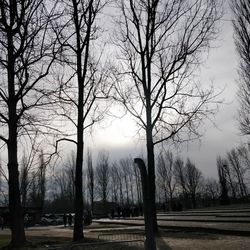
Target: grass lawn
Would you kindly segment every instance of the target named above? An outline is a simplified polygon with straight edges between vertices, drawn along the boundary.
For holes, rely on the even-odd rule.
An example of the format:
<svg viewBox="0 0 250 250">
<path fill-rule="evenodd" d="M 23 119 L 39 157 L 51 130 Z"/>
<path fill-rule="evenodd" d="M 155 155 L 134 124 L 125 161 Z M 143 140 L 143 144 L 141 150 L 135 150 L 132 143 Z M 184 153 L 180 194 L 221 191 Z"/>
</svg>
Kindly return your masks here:
<svg viewBox="0 0 250 250">
<path fill-rule="evenodd" d="M 70 239 L 69 238 L 57 237 L 52 237 L 54 236 L 48 237 L 30 236 L 26 236 L 27 242 L 26 246 L 23 249 L 45 248 L 47 248 L 48 246 L 65 244 L 68 243 L 70 243 Z M 7 247 L 10 241 L 10 235 L 0 235 L 0 249 L 7 249 Z"/>
<path fill-rule="evenodd" d="M 0 235 L 0 249 L 1 249 L 5 246 L 9 244 L 10 240 L 10 235 Z"/>
<path fill-rule="evenodd" d="M 57 248 L 58 249 L 67 249 L 78 250 L 82 249 L 82 245 L 78 243 L 76 243 L 76 245 L 73 244 L 70 238 L 56 237 L 51 236 L 47 237 L 41 236 L 42 237 L 36 236 L 27 236 L 27 242 L 26 246 L 21 249 L 24 250 L 28 250 L 37 249 L 41 250 L 48 249 L 53 249 L 53 247 Z M 85 245 L 84 249 L 87 250 L 109 250 L 114 248 L 118 250 L 129 250 L 144 249 L 141 247 L 137 247 L 128 243 L 124 245 L 125 244 L 119 244 L 111 245 L 104 242 L 106 241 L 99 240 L 95 238 L 85 238 L 84 241 Z M 8 245 L 10 241 L 10 236 L 8 235 L 1 235 L 0 238 L 0 249 L 8 249 Z M 92 245 L 92 243 L 97 243 L 97 245 Z"/>
</svg>

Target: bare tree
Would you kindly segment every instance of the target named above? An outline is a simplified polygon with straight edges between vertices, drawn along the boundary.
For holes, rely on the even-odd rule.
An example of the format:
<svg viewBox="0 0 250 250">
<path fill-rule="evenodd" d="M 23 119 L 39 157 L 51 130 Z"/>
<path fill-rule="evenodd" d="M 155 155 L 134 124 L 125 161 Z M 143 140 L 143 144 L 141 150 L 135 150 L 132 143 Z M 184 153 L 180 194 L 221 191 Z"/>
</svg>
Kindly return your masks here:
<svg viewBox="0 0 250 250">
<path fill-rule="evenodd" d="M 30 190 L 29 194 L 30 198 L 31 202 L 30 200 L 32 206 L 40 206 L 43 212 L 45 198 L 46 182 L 46 169 L 47 165 L 44 160 L 44 156 L 43 151 L 40 151 L 39 158 L 38 168 L 32 171 L 31 176 L 30 184 L 29 185 L 31 190 Z"/>
<path fill-rule="evenodd" d="M 68 180 L 67 183 L 67 191 L 69 199 L 73 204 L 75 197 L 75 187 L 74 183 L 75 179 L 75 175 L 76 159 L 76 155 L 74 151 L 71 151 L 71 153 L 68 158 L 64 166 L 64 170 Z"/>
<path fill-rule="evenodd" d="M 246 197 L 248 192 L 247 193 L 247 188 L 245 183 L 244 176 L 246 172 L 246 168 L 243 166 L 240 155 L 239 154 L 237 149 L 232 149 L 231 151 L 227 153 L 228 162 L 230 163 L 229 167 L 230 167 L 232 177 L 233 176 L 237 183 L 238 188 L 239 188 L 241 198 L 242 197 Z"/>
<path fill-rule="evenodd" d="M 122 169 L 118 163 L 114 162 L 112 165 L 112 167 L 110 169 L 110 179 L 111 183 L 110 185 L 112 192 L 112 202 L 113 200 L 116 204 L 117 203 L 122 206 L 125 204 L 124 185 L 124 175 Z"/>
<path fill-rule="evenodd" d="M 2 173 L 2 161 L 0 157 L 0 192 L 1 196 L 2 196 L 3 191 L 2 182 L 3 181 L 2 178 L 3 178 Z M 0 200 L 2 200 L 2 197 L 1 198 L 0 196 Z M 1 201 L 0 205 L 2 203 Z"/>
<path fill-rule="evenodd" d="M 138 174 L 139 169 L 136 170 L 131 158 L 128 157 L 120 159 L 119 164 L 115 163 L 114 162 L 110 170 L 111 181 L 112 193 L 112 201 L 122 206 L 127 205 L 135 205 L 137 201 L 138 205 L 142 204 L 141 203 L 141 189 L 139 177 L 139 172 Z"/>
<path fill-rule="evenodd" d="M 0 189 L 1 199 L 0 204 L 6 206 L 8 206 L 9 202 L 8 201 L 8 196 L 6 192 L 7 191 L 5 183 L 7 184 L 8 183 L 8 179 L 5 168 L 4 168 L 2 163 L 2 159 L 0 157 Z"/>
<path fill-rule="evenodd" d="M 196 198 L 198 190 L 199 190 L 202 178 L 202 174 L 200 170 L 195 167 L 195 164 L 190 161 L 190 159 L 187 159 L 186 165 L 185 168 L 185 175 L 186 189 L 188 193 L 191 197 L 192 204 L 193 208 L 196 208 Z"/>
<path fill-rule="evenodd" d="M 22 207 L 25 207 L 27 202 L 28 191 L 29 183 L 29 167 L 28 160 L 25 154 L 24 154 L 21 161 L 20 178 L 20 189 L 21 201 Z"/>
<path fill-rule="evenodd" d="M 109 156 L 107 152 L 103 151 L 101 152 L 100 152 L 98 157 L 96 169 L 96 182 L 98 194 L 101 199 L 103 202 L 104 206 L 106 206 L 106 201 L 107 203 L 109 193 L 110 175 Z"/>
<path fill-rule="evenodd" d="M 88 174 L 87 169 L 83 169 L 82 182 L 83 180 L 83 207 L 85 207 L 85 209 L 88 205 Z"/>
<path fill-rule="evenodd" d="M 135 117 L 138 125 L 145 133 L 147 152 L 147 165 L 149 188 L 151 196 L 151 207 L 149 216 L 154 222 L 154 229 L 157 230 L 155 201 L 155 171 L 154 148 L 157 144 L 170 139 L 178 141 L 185 136 L 186 140 L 190 134 L 196 134 L 201 120 L 214 110 L 206 106 L 213 98 L 213 90 L 203 91 L 197 87 L 191 76 L 195 68 L 199 65 L 201 52 L 207 50 L 210 41 L 215 37 L 215 25 L 219 18 L 218 1 L 212 0 L 185 1 L 179 0 L 170 0 L 166 1 L 156 0 L 145 1 L 119 0 L 118 5 L 122 15 L 117 21 L 118 27 L 117 36 L 115 43 L 120 50 L 119 65 L 115 70 L 117 96 L 116 99 L 121 102 L 129 113 Z"/>
<path fill-rule="evenodd" d="M 166 171 L 164 165 L 164 161 L 161 155 L 159 155 L 157 161 L 157 170 L 156 177 L 157 175 L 156 182 L 156 188 L 158 185 L 159 191 L 160 194 L 161 192 L 161 195 L 159 195 L 159 200 L 160 198 L 160 197 L 164 196 L 164 203 L 167 203 L 168 200 L 167 189 L 165 181 Z"/>
<path fill-rule="evenodd" d="M 206 200 L 208 200 L 209 203 L 206 205 L 211 205 L 211 201 L 213 205 L 214 200 L 215 201 L 219 198 L 220 194 L 220 189 L 218 181 L 212 178 L 207 178 L 204 180 L 203 187 L 204 185 L 203 195 Z"/>
<path fill-rule="evenodd" d="M 60 60 L 62 67 L 59 78 L 61 89 L 59 96 L 61 103 L 61 111 L 57 111 L 59 115 L 67 119 L 76 130 L 76 140 L 67 137 L 59 139 L 57 143 L 64 140 L 75 143 L 77 148 L 76 153 L 75 184 L 75 218 L 73 240 L 76 241 L 83 239 L 83 224 L 82 220 L 83 214 L 83 187 L 82 178 L 84 142 L 84 137 L 87 128 L 89 128 L 98 121 L 103 118 L 103 112 L 99 112 L 100 110 L 97 100 L 104 97 L 105 88 L 106 90 L 105 71 L 100 67 L 101 55 L 102 53 L 95 41 L 97 40 L 99 28 L 97 21 L 98 15 L 106 3 L 105 0 L 78 0 L 65 1 L 61 0 L 58 8 L 64 9 L 62 17 L 55 25 L 54 29 L 57 34 L 60 43 L 62 47 L 62 52 Z M 58 32 L 58 27 L 62 27 Z"/>
<path fill-rule="evenodd" d="M 119 185 L 119 191 L 120 201 L 120 205 L 122 205 L 123 206 L 125 202 L 125 200 L 123 192 L 123 175 L 121 170 L 118 166 L 116 169 L 116 175 Z"/>
<path fill-rule="evenodd" d="M 141 186 L 140 175 L 138 167 L 137 169 L 134 163 L 133 169 L 134 171 L 135 183 L 136 187 L 137 199 L 137 203 L 138 207 L 140 207 L 142 203 L 142 191 Z"/>
<path fill-rule="evenodd" d="M 48 113 L 46 115 L 41 110 L 45 105 L 49 113 L 49 105 L 52 101 L 48 99 L 49 93 L 53 92 L 53 85 L 45 84 L 43 80 L 48 74 L 55 57 L 56 51 L 56 44 L 51 31 L 50 23 L 54 9 L 52 3 L 46 6 L 48 1 L 35 0 L 35 1 L 26 0 L 22 1 L 9 1 L 0 1 L 0 67 L 1 74 L 0 89 L 0 101 L 1 109 L 0 114 L 1 132 L 0 139 L 7 145 L 8 157 L 9 185 L 9 206 L 11 215 L 11 233 L 12 231 L 11 244 L 14 246 L 21 245 L 25 242 L 25 238 L 23 218 L 23 212 L 20 199 L 18 163 L 17 151 L 18 149 L 18 136 L 27 135 L 31 129 L 38 130 L 38 125 L 48 120 Z"/>
<path fill-rule="evenodd" d="M 53 194 L 53 198 L 50 207 L 52 208 L 52 212 L 56 211 L 62 213 L 68 212 L 72 212 L 74 208 L 75 190 L 74 186 L 75 174 L 75 153 L 76 152 L 72 151 L 65 161 L 60 164 L 53 174 L 52 179 L 50 182 L 52 186 L 52 187 L 49 188 L 51 189 Z"/>
<path fill-rule="evenodd" d="M 69 183 L 72 184 L 73 184 L 69 179 L 64 169 L 61 169 L 55 173 L 55 178 L 53 182 L 53 183 L 57 184 L 54 186 L 56 186 L 54 194 L 54 200 L 59 198 L 65 201 L 67 199 L 68 199 L 68 187 Z"/>
<path fill-rule="evenodd" d="M 40 201 L 39 203 L 43 210 L 44 207 L 45 196 L 46 186 L 46 168 L 47 166 L 44 159 L 44 154 L 42 150 L 40 154 L 39 174 L 39 197 Z"/>
<path fill-rule="evenodd" d="M 185 168 L 183 160 L 179 157 L 177 157 L 174 163 L 174 172 L 176 181 L 182 191 L 184 197 L 187 196 L 186 182 L 185 175 Z"/>
<path fill-rule="evenodd" d="M 24 208 L 27 204 L 30 192 L 32 187 L 31 187 L 34 183 L 36 181 L 39 170 L 45 171 L 46 167 L 49 162 L 44 163 L 44 155 L 41 142 L 38 142 L 38 133 L 37 133 L 32 137 L 29 139 L 30 145 L 27 145 L 26 149 L 24 151 L 21 159 L 20 170 L 20 174 L 19 178 L 20 180 L 20 187 L 21 203 Z M 35 191 L 33 187 L 33 189 L 34 193 L 38 191 L 39 187 L 35 187 Z M 39 179 L 42 181 L 46 177 Z M 42 159 L 43 163 L 40 163 Z M 37 205 L 42 205 L 40 204 L 34 204 Z M 38 179 L 38 183 L 40 183 L 39 181 Z"/>
<path fill-rule="evenodd" d="M 134 182 L 135 178 L 134 180 L 133 169 L 133 165 L 134 165 L 132 161 L 132 159 L 129 159 L 130 164 L 128 170 L 128 175 L 130 188 L 131 202 L 133 206 L 135 203 L 135 199 L 134 186 Z"/>
<path fill-rule="evenodd" d="M 90 198 L 91 210 L 93 214 L 94 195 L 95 180 L 94 177 L 94 171 L 92 159 L 92 154 L 90 150 L 88 150 L 87 153 L 87 174 L 88 190 Z"/>
<path fill-rule="evenodd" d="M 119 194 L 119 185 L 118 170 L 119 172 L 118 167 L 116 163 L 113 163 L 111 168 L 110 169 L 111 188 L 112 194 L 112 198 L 111 200 L 117 204 L 118 204 Z"/>
<path fill-rule="evenodd" d="M 158 157 L 157 165 L 157 169 L 158 177 L 165 194 L 165 202 L 167 203 L 169 197 L 169 206 L 172 211 L 173 207 L 173 196 L 176 184 L 176 182 L 174 176 L 174 161 L 173 154 L 169 151 L 165 151 L 167 152 L 161 152 Z"/>
<path fill-rule="evenodd" d="M 220 187 L 220 192 L 221 204 L 228 204 L 229 202 L 228 192 L 227 177 L 227 170 L 226 172 L 227 165 L 227 161 L 219 156 L 217 158 L 217 166 L 219 179 Z"/>
<path fill-rule="evenodd" d="M 249 85 L 250 79 L 250 74 L 249 70 L 250 64 L 250 55 L 249 51 L 250 37 L 250 2 L 247 0 L 240 0 L 236 1 L 232 1 L 232 9 L 234 13 L 234 19 L 233 23 L 235 34 L 235 46 L 240 58 L 239 73 L 240 78 L 239 83 L 239 89 L 238 94 L 240 102 L 239 117 L 240 130 L 244 134 L 250 134 L 250 84 Z"/>
<path fill-rule="evenodd" d="M 250 145 L 248 144 L 246 145 L 241 145 L 241 146 L 237 148 L 237 151 L 241 159 L 242 163 L 249 173 L 250 169 Z"/>
<path fill-rule="evenodd" d="M 225 165 L 224 166 L 224 170 L 226 174 L 228 185 L 229 183 L 229 190 L 231 193 L 232 198 L 235 199 L 237 198 L 237 183 L 236 185 L 232 170 L 229 164 Z M 227 162 L 228 164 L 228 161 Z"/>
<path fill-rule="evenodd" d="M 249 172 L 250 160 L 249 151 L 248 146 L 242 145 L 240 147 L 234 148 L 228 152 L 227 151 L 226 159 L 222 159 L 221 157 L 218 157 L 217 161 L 217 165 L 219 174 L 219 179 L 223 180 L 222 181 L 221 185 L 224 185 L 223 183 L 226 182 L 228 192 L 230 192 L 233 199 L 237 199 L 239 197 L 243 198 L 248 196 L 247 178 L 248 170 Z M 221 186 L 222 190 L 224 188 Z"/>
<path fill-rule="evenodd" d="M 187 161 L 185 165 L 182 159 L 178 157 L 175 161 L 174 166 L 174 171 L 176 180 L 179 187 L 182 191 L 182 193 L 185 199 L 191 199 L 191 203 L 194 209 L 196 206 L 196 200 L 197 192 L 200 190 L 201 186 L 202 174 L 200 170 L 195 167 L 195 164 L 190 161 L 190 159 L 187 159 Z"/>
<path fill-rule="evenodd" d="M 126 198 L 126 205 L 129 205 L 130 203 L 130 198 L 131 196 L 129 194 L 129 173 L 130 161 L 127 157 L 126 159 L 121 159 L 120 161 L 120 165 L 122 172 L 124 182 L 125 186 Z"/>
</svg>

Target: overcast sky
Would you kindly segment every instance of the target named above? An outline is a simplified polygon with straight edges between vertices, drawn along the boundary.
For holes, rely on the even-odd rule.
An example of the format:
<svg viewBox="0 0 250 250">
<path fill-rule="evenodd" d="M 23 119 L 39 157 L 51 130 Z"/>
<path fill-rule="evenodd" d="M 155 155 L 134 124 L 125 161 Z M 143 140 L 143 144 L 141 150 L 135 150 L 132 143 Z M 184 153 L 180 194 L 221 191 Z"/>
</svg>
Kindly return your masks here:
<svg viewBox="0 0 250 250">
<path fill-rule="evenodd" d="M 216 91 L 224 90 L 219 99 L 224 99 L 224 104 L 220 106 L 219 110 L 213 120 L 217 127 L 209 121 L 205 122 L 205 126 L 200 129 L 205 130 L 205 134 L 200 141 L 193 142 L 183 145 L 178 149 L 170 148 L 174 153 L 179 155 L 185 159 L 189 157 L 204 174 L 206 177 L 217 177 L 216 158 L 219 155 L 223 156 L 231 149 L 236 146 L 240 145 L 243 141 L 247 139 L 240 135 L 236 118 L 237 115 L 238 103 L 236 95 L 237 91 L 237 74 L 238 58 L 235 52 L 233 36 L 233 29 L 231 21 L 232 17 L 230 13 L 229 8 L 225 6 L 225 11 L 221 25 L 220 33 L 217 40 L 213 44 L 208 56 L 205 58 L 205 62 L 200 71 L 200 80 L 203 86 L 210 86 L 212 81 Z M 121 119 L 110 118 L 99 124 L 96 125 L 91 137 L 86 139 L 85 148 L 90 147 L 95 158 L 100 150 L 108 150 L 110 155 L 110 160 L 118 160 L 123 157 L 131 156 L 132 158 L 145 154 L 145 143 L 140 139 L 136 133 L 137 129 L 134 122 L 131 117 L 125 117 Z M 67 152 L 74 148 L 74 145 L 67 144 L 66 148 Z"/>
<path fill-rule="evenodd" d="M 202 170 L 205 176 L 213 177 L 217 177 L 216 158 L 219 155 L 224 155 L 229 150 L 243 142 L 247 138 L 243 138 L 240 134 L 236 118 L 237 115 L 238 103 L 236 95 L 237 91 L 237 72 L 238 58 L 235 52 L 233 36 L 233 29 L 231 21 L 232 17 L 228 8 L 226 8 L 221 25 L 220 33 L 218 39 L 214 42 L 207 58 L 201 69 L 200 75 L 200 79 L 203 85 L 208 86 L 212 81 L 216 91 L 224 90 L 218 99 L 223 99 L 224 104 L 220 106 L 219 110 L 213 120 L 217 127 L 212 123 L 207 121 L 202 129 L 206 131 L 201 141 L 191 142 L 187 145 L 186 144 L 179 148 L 177 152 L 172 148 L 173 152 L 177 153 L 184 158 L 189 157 L 195 162 L 197 167 Z M 97 126 L 91 140 L 86 144 L 91 145 L 94 151 L 104 149 L 110 151 L 110 158 L 115 160 L 128 155 L 135 157 L 143 153 L 144 148 L 142 141 L 138 140 L 136 133 L 136 128 L 131 118 L 127 117 L 120 120 L 114 119 L 112 123 L 106 120 L 106 124 Z"/>
</svg>

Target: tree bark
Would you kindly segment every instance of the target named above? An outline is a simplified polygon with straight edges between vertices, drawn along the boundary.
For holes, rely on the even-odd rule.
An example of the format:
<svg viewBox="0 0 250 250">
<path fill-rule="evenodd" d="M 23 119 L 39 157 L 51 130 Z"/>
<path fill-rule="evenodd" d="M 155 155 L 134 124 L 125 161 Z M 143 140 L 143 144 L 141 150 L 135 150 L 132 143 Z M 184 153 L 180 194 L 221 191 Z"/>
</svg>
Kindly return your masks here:
<svg viewBox="0 0 250 250">
<path fill-rule="evenodd" d="M 83 195 L 82 174 L 83 152 L 83 144 L 84 146 L 83 139 L 83 104 L 83 85 L 81 81 L 81 76 L 78 76 L 79 85 L 78 88 L 78 114 L 77 135 L 77 153 L 76 158 L 75 179 L 75 217 L 74 228 L 73 241 L 78 241 L 83 239 L 84 238 L 83 233 L 83 221 L 82 223 L 83 215 Z"/>
<path fill-rule="evenodd" d="M 173 211 L 173 195 L 172 191 L 170 191 L 169 204 L 170 211 Z"/>
<path fill-rule="evenodd" d="M 9 207 L 11 222 L 11 244 L 10 242 L 11 247 L 18 247 L 23 245 L 26 241 L 24 229 L 23 210 L 21 205 L 19 185 L 19 174 L 18 170 L 17 151 L 17 138 L 16 125 L 10 122 L 9 131 L 8 154 L 8 159 L 9 182 Z"/>
<path fill-rule="evenodd" d="M 22 209 L 20 196 L 19 183 L 18 161 L 17 158 L 17 120 L 16 107 L 17 103 L 15 95 L 15 83 L 14 74 L 15 70 L 14 65 L 15 63 L 14 58 L 14 54 L 13 35 L 11 30 L 8 34 L 8 84 L 9 100 L 8 105 L 9 119 L 8 123 L 9 135 L 7 146 L 8 146 L 8 161 L 9 183 L 9 206 L 11 222 L 11 246 L 14 247 L 22 246 L 26 240 L 25 236 L 24 227 L 23 209 Z"/>
<path fill-rule="evenodd" d="M 196 207 L 196 194 L 194 193 L 191 194 L 192 204 L 192 208 L 195 209 Z"/>
<path fill-rule="evenodd" d="M 146 134 L 147 140 L 147 152 L 148 172 L 148 176 L 147 174 L 148 182 L 148 187 L 150 199 L 150 204 L 151 202 L 150 208 L 153 210 L 149 213 L 151 213 L 151 217 L 153 222 L 154 232 L 156 232 L 158 231 L 157 222 L 156 212 L 155 195 L 155 167 L 154 150 L 153 137 L 152 133 L 151 118 L 151 113 L 148 117 Z"/>
<path fill-rule="evenodd" d="M 75 179 L 75 208 L 74 206 L 75 212 L 74 232 L 73 239 L 74 241 L 78 241 L 83 239 L 83 225 L 82 221 L 83 215 L 83 197 L 82 192 L 83 194 L 82 181 L 82 172 L 83 152 L 83 129 L 78 128 L 77 137 L 78 137 L 77 152 L 76 162 Z"/>
<path fill-rule="evenodd" d="M 137 158 L 133 160 L 138 166 L 140 170 L 142 187 L 143 197 L 143 208 L 144 212 L 145 230 L 146 237 L 145 248 L 147 250 L 156 250 L 156 244 L 154 234 L 154 226 L 152 218 L 151 198 L 149 186 L 149 181 L 147 172 L 146 167 L 142 159 L 138 158 Z"/>
</svg>

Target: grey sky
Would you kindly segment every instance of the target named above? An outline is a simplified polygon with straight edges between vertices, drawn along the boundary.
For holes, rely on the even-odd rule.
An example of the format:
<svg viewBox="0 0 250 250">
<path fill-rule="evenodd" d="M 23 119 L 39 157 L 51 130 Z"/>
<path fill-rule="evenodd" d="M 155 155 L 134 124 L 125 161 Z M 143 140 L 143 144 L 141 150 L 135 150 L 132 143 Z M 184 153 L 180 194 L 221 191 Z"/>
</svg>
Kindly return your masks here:
<svg viewBox="0 0 250 250">
<path fill-rule="evenodd" d="M 205 176 L 217 177 L 216 160 L 217 155 L 224 155 L 229 150 L 238 145 L 245 140 L 240 134 L 236 118 L 237 114 L 238 102 L 236 97 L 237 87 L 237 71 L 238 59 L 235 50 L 233 38 L 233 30 L 229 8 L 225 6 L 225 13 L 221 22 L 221 31 L 217 39 L 212 45 L 208 58 L 204 58 L 205 62 L 200 71 L 200 80 L 203 86 L 209 86 L 212 81 L 216 91 L 224 90 L 219 99 L 223 99 L 225 104 L 221 105 L 218 112 L 213 120 L 217 127 L 214 126 L 211 122 L 207 121 L 201 129 L 207 131 L 201 141 L 191 142 L 187 145 L 182 145 L 178 150 L 172 149 L 172 151 L 184 158 L 189 157 L 195 162 L 197 167 L 202 170 Z M 91 137 L 86 138 L 85 149 L 89 146 L 92 150 L 95 157 L 100 149 L 109 151 L 111 160 L 117 160 L 126 156 L 137 157 L 144 152 L 145 143 L 140 139 L 136 133 L 137 129 L 131 117 L 125 117 L 121 119 L 110 118 L 101 123 L 96 125 Z M 69 152 L 74 149 L 74 145 L 67 143 L 65 146 L 65 151 Z"/>
<path fill-rule="evenodd" d="M 206 175 L 213 176 L 217 174 L 216 165 L 216 159 L 217 155 L 224 155 L 227 151 L 240 144 L 248 138 L 241 137 L 238 127 L 237 118 L 236 120 L 238 106 L 237 93 L 237 80 L 238 76 L 237 74 L 238 58 L 235 51 L 233 36 L 233 29 L 232 24 L 229 20 L 233 17 L 230 16 L 229 10 L 226 11 L 221 24 L 221 32 L 218 41 L 215 43 L 219 45 L 216 49 L 211 49 L 209 57 L 204 68 L 202 69 L 201 76 L 202 81 L 209 81 L 211 78 L 216 89 L 221 89 L 225 86 L 225 89 L 220 97 L 224 99 L 225 104 L 221 105 L 219 110 L 214 120 L 218 128 L 215 128 L 212 124 L 207 122 L 205 127 L 206 129 L 206 133 L 202 140 L 201 144 L 197 143 L 190 143 L 188 150 L 186 150 L 185 155 L 187 155 L 195 161 L 197 165 Z"/>
<path fill-rule="evenodd" d="M 217 177 L 216 160 L 217 155 L 224 155 L 229 150 L 243 142 L 245 138 L 240 135 L 236 118 L 237 115 L 238 103 L 236 95 L 237 89 L 237 71 L 238 59 L 235 50 L 233 36 L 233 29 L 231 21 L 232 18 L 228 6 L 221 22 L 221 31 L 217 39 L 212 45 L 209 55 L 201 69 L 200 75 L 200 79 L 203 86 L 208 86 L 212 81 L 216 91 L 224 90 L 218 99 L 223 99 L 225 104 L 221 105 L 218 112 L 214 118 L 212 118 L 217 127 L 214 126 L 211 122 L 207 121 L 202 129 L 206 131 L 204 136 L 201 141 L 191 142 L 187 145 L 183 145 L 178 149 L 177 153 L 184 158 L 189 157 L 195 162 L 197 167 L 201 169 L 206 176 Z M 133 157 L 143 152 L 142 142 L 138 138 L 135 133 L 136 129 L 128 116 L 120 120 L 114 120 L 113 123 L 105 128 L 100 128 L 104 125 L 97 126 L 93 137 L 90 144 L 93 142 L 93 149 L 105 149 L 110 151 L 110 157 L 115 160 L 121 157 L 125 157 L 129 154 Z"/>
</svg>

